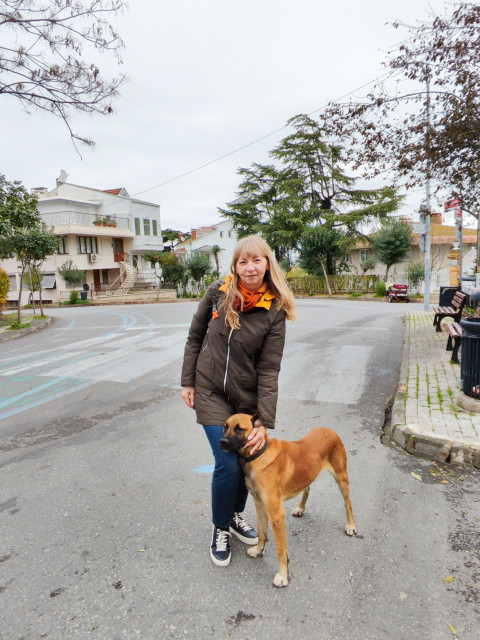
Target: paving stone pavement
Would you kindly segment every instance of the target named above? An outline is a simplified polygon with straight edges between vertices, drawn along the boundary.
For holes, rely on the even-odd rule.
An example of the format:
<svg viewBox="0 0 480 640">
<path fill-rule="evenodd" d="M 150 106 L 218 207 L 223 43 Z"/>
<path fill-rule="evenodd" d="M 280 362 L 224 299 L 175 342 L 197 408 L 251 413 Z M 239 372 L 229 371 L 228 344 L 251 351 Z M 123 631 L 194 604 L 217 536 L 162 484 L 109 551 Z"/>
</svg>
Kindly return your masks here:
<svg viewBox="0 0 480 640">
<path fill-rule="evenodd" d="M 387 438 L 413 454 L 456 465 L 480 467 L 480 401 L 467 396 L 462 392 L 460 379 L 461 365 L 450 363 L 451 352 L 446 351 L 447 331 L 436 332 L 433 322 L 434 311 L 409 311 L 406 315 L 406 322 L 400 380 L 392 411 L 391 425 Z"/>
</svg>

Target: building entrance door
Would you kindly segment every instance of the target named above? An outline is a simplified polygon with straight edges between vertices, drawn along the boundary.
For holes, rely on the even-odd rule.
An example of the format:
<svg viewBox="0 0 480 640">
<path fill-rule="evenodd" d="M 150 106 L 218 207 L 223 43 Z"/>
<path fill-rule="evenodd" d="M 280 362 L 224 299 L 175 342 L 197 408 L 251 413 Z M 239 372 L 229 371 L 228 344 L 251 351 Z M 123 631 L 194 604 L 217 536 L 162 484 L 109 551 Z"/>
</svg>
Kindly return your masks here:
<svg viewBox="0 0 480 640">
<path fill-rule="evenodd" d="M 124 261 L 124 254 L 123 239 L 121 238 L 115 238 L 114 237 L 113 242 L 114 261 L 119 262 Z"/>
<path fill-rule="evenodd" d="M 96 270 L 93 270 L 94 286 L 95 291 L 100 291 L 101 289 L 100 276 L 100 272 L 97 268 Z"/>
</svg>

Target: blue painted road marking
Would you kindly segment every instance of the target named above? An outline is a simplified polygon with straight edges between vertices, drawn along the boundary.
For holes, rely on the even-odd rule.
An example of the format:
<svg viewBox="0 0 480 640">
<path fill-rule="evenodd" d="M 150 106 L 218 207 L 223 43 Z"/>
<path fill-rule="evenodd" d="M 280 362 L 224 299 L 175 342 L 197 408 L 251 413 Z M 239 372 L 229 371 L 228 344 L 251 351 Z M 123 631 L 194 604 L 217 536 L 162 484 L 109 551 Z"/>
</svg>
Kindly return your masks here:
<svg viewBox="0 0 480 640">
<path fill-rule="evenodd" d="M 214 469 L 214 465 L 201 465 L 193 469 L 194 472 L 204 474 L 208 474 L 213 473 Z"/>
</svg>

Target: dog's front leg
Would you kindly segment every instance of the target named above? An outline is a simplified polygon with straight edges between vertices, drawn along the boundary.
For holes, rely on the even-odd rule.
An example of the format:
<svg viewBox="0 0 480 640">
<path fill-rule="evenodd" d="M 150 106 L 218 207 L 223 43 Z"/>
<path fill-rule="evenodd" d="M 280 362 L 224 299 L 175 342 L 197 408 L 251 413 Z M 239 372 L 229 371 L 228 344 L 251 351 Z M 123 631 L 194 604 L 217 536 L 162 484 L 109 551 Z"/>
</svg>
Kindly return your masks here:
<svg viewBox="0 0 480 640">
<path fill-rule="evenodd" d="M 279 562 L 279 570 L 274 579 L 273 583 L 275 587 L 287 587 L 289 580 L 288 564 L 289 562 L 287 548 L 287 537 L 285 521 L 285 514 L 282 503 L 280 501 L 280 506 L 269 512 L 269 516 L 275 539 L 277 554 Z"/>
<path fill-rule="evenodd" d="M 257 545 L 248 548 L 246 552 L 250 557 L 256 558 L 264 555 L 264 550 L 266 542 L 268 539 L 268 516 L 262 503 L 259 499 L 255 498 L 255 504 L 257 516 L 257 523 L 258 541 Z"/>
</svg>

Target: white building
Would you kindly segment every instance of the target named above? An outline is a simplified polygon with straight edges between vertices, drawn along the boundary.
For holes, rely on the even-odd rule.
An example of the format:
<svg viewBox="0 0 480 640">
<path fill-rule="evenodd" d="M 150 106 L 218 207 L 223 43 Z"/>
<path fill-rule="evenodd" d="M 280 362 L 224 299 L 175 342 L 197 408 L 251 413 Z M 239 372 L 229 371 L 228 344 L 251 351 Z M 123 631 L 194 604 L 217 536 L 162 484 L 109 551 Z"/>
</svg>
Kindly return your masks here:
<svg viewBox="0 0 480 640">
<path fill-rule="evenodd" d="M 221 248 L 216 254 L 218 261 L 218 270 L 221 278 L 229 274 L 235 246 L 237 242 L 237 233 L 233 226 L 233 222 L 229 219 L 214 225 L 191 230 L 191 239 L 177 244 L 174 249 L 174 253 L 178 256 L 180 260 L 185 260 L 195 253 L 202 253 L 208 256 L 212 269 L 217 270 L 217 264 L 214 252 L 212 249 L 216 246 Z"/>
<path fill-rule="evenodd" d="M 86 273 L 85 281 L 94 296 L 98 293 L 115 290 L 128 282 L 131 286 L 134 281 L 144 286 L 154 286 L 158 281 L 150 264 L 144 260 L 143 254 L 149 250 L 163 251 L 160 216 L 160 206 L 131 197 L 124 188 L 103 191 L 66 182 L 67 175 L 62 171 L 53 190 L 35 189 L 38 200 L 38 209 L 43 220 L 61 240 L 58 252 L 43 263 L 41 269 L 44 276 L 42 284 L 42 299 L 55 302 L 65 297 L 68 287 L 56 270 L 68 260 L 72 260 L 75 266 Z M 15 258 L 1 262 L 2 267 L 9 275 L 11 285 L 7 300 L 16 301 L 18 297 L 20 271 Z M 30 293 L 27 289 L 22 297 L 21 304 L 26 304 Z"/>
</svg>

